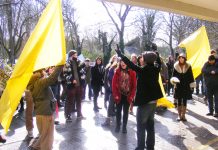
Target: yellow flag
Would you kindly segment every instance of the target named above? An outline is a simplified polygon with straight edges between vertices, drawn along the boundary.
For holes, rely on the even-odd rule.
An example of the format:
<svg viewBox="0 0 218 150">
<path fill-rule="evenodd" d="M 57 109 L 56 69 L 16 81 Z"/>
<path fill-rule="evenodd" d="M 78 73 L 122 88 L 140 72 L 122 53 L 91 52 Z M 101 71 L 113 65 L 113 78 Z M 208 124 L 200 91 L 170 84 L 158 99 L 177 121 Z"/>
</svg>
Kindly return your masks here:
<svg viewBox="0 0 218 150">
<path fill-rule="evenodd" d="M 18 105 L 22 95 L 29 81 L 33 71 L 51 66 L 60 65 L 65 63 L 66 59 L 66 52 L 64 30 L 63 19 L 62 15 L 61 0 L 51 0 L 47 6 L 41 16 L 35 28 L 27 42 L 21 54 L 13 72 L 11 77 L 8 81 L 5 89 L 0 101 L 0 122 L 6 132 L 7 132 L 9 127 L 15 111 Z"/>
<path fill-rule="evenodd" d="M 183 47 L 186 48 L 187 58 L 188 62 L 191 64 L 193 72 L 194 78 L 196 78 L 201 72 L 201 70 L 204 64 L 208 59 L 208 57 L 210 53 L 210 47 L 207 34 L 206 31 L 205 26 L 203 26 L 200 28 L 179 44 L 179 47 Z"/>
<path fill-rule="evenodd" d="M 163 85 L 161 77 L 161 75 L 159 75 L 159 82 L 163 96 L 162 98 L 158 99 L 157 104 L 157 106 L 161 106 L 169 108 L 174 108 L 175 107 L 174 104 L 167 99 Z"/>
</svg>

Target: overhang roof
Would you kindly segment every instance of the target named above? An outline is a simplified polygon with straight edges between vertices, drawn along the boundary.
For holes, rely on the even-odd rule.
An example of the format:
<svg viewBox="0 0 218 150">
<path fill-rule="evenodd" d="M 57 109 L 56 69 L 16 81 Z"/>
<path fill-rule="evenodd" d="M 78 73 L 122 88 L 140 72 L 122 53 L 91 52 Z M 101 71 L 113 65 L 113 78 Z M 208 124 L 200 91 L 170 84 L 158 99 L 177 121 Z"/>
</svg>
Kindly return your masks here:
<svg viewBox="0 0 218 150">
<path fill-rule="evenodd" d="M 216 22 L 218 22 L 218 0 L 105 0 L 108 1 L 117 3 L 121 3 L 136 6 L 142 7 L 155 9 L 164 11 L 171 12 L 179 14 L 193 17 L 205 20 Z"/>
</svg>

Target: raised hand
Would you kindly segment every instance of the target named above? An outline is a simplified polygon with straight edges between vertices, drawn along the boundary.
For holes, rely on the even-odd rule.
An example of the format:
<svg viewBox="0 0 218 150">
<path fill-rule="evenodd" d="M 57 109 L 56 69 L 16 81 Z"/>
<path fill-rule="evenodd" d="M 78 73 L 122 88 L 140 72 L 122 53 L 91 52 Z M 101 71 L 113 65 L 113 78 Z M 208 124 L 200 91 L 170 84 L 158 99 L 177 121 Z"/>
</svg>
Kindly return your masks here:
<svg viewBox="0 0 218 150">
<path fill-rule="evenodd" d="M 117 49 L 116 47 L 115 51 L 117 54 L 119 58 L 122 54 L 120 50 L 119 45 L 117 43 Z"/>
</svg>

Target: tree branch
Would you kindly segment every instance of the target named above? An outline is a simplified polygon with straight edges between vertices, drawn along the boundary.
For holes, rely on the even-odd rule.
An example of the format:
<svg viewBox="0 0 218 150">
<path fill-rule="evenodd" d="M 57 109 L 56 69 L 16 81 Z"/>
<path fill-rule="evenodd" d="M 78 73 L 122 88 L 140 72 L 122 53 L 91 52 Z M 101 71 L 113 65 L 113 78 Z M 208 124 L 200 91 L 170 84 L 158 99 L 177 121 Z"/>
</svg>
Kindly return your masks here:
<svg viewBox="0 0 218 150">
<path fill-rule="evenodd" d="M 9 5 L 18 5 L 16 4 L 20 3 L 21 0 L 20 0 L 16 2 L 6 3 L 4 3 L 0 4 L 0 8 L 1 7 Z"/>
<path fill-rule="evenodd" d="M 121 32 L 121 30 L 120 30 L 118 25 L 110 13 L 106 5 L 104 4 L 106 3 L 102 1 L 102 4 L 105 8 L 109 16 L 117 29 L 118 32 Z"/>
</svg>

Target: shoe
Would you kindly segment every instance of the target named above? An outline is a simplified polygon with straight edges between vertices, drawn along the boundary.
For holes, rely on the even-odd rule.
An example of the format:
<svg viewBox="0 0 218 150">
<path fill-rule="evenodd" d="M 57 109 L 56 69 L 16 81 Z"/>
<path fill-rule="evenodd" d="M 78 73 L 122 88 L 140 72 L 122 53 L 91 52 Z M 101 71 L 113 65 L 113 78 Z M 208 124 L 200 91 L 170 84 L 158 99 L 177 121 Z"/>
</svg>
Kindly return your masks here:
<svg viewBox="0 0 218 150">
<path fill-rule="evenodd" d="M 186 122 L 188 120 L 186 118 L 182 118 L 181 121 Z"/>
<path fill-rule="evenodd" d="M 126 127 L 123 127 L 122 129 L 122 133 L 127 133 L 127 131 Z"/>
<path fill-rule="evenodd" d="M 100 111 L 96 108 L 93 108 L 94 112 L 98 112 Z"/>
<path fill-rule="evenodd" d="M 211 113 L 205 114 L 208 116 L 213 116 L 213 113 L 209 112 Z"/>
<path fill-rule="evenodd" d="M 175 120 L 179 121 L 183 120 L 179 117 Z"/>
<path fill-rule="evenodd" d="M 218 117 L 218 113 L 216 113 L 212 116 L 217 117 Z"/>
<path fill-rule="evenodd" d="M 80 115 L 76 117 L 78 118 L 76 119 L 81 120 L 85 120 L 86 118 L 82 115 Z"/>
<path fill-rule="evenodd" d="M 120 127 L 118 126 L 116 126 L 115 131 L 117 134 L 120 130 Z"/>
<path fill-rule="evenodd" d="M 6 139 L 1 136 L 3 135 L 0 135 L 0 143 L 5 143 L 6 141 Z"/>
<path fill-rule="evenodd" d="M 27 137 L 28 136 L 29 138 L 33 138 L 33 131 L 28 131 Z"/>
<path fill-rule="evenodd" d="M 66 120 L 66 122 L 72 122 L 72 120 L 70 116 L 68 116 Z"/>
<path fill-rule="evenodd" d="M 55 125 L 59 125 L 61 123 L 57 120 L 55 121 L 54 122 Z"/>
<path fill-rule="evenodd" d="M 97 109 L 103 109 L 101 107 L 97 106 Z"/>
</svg>

